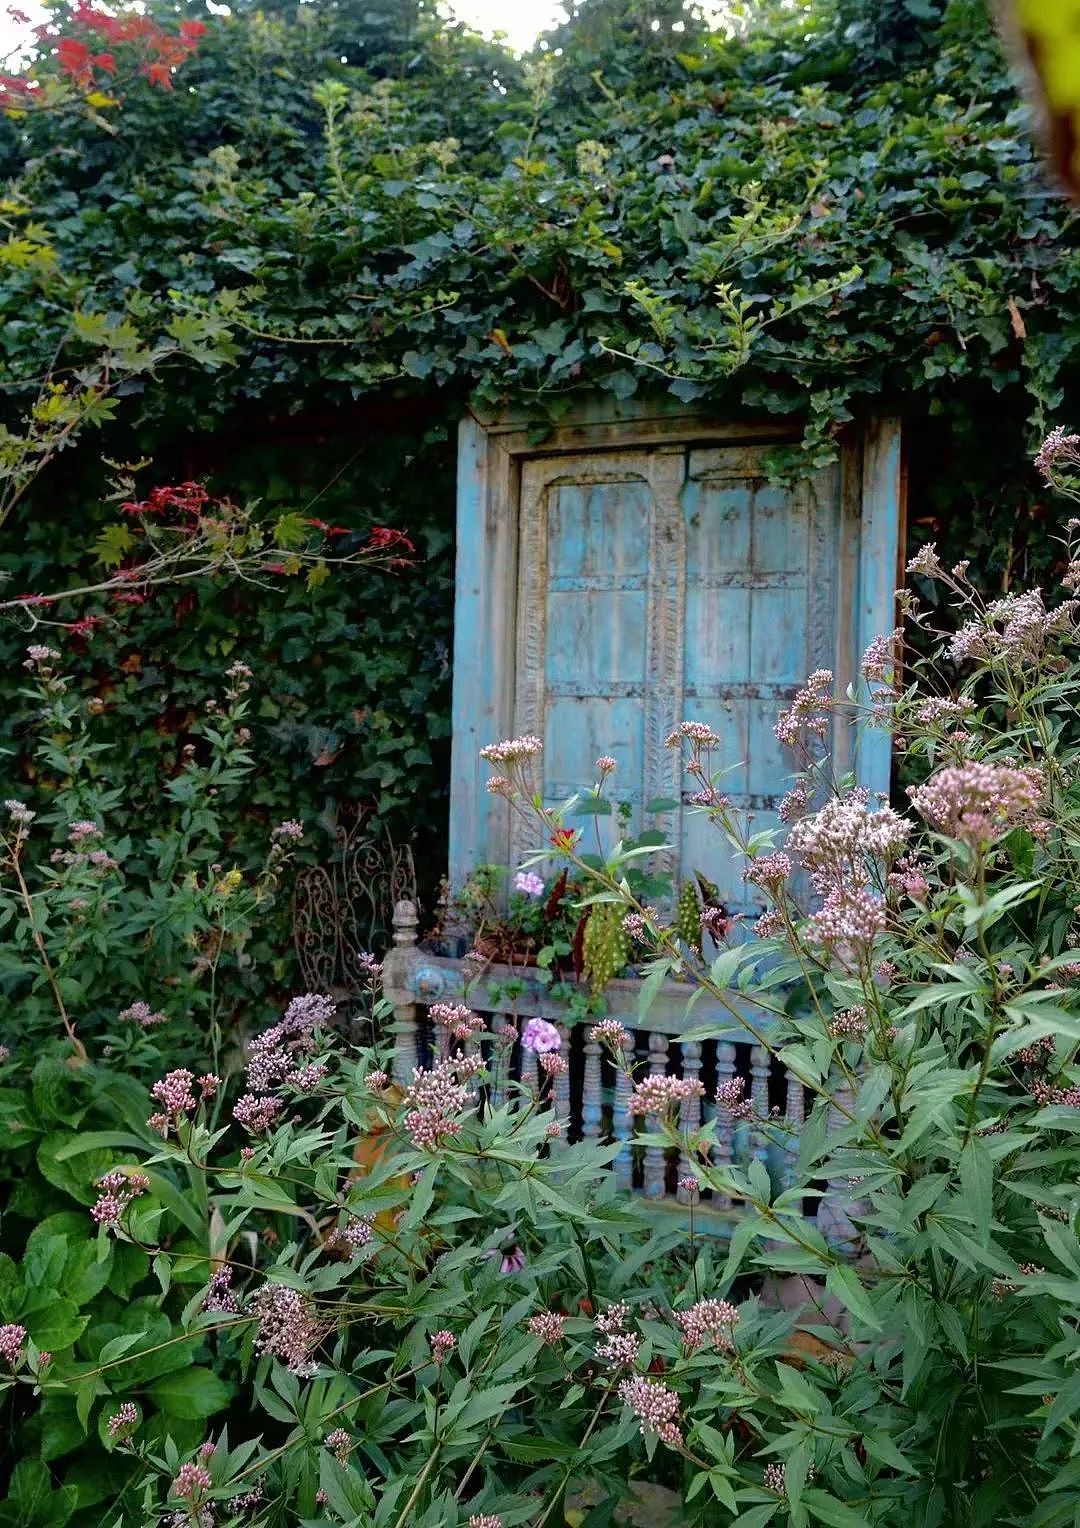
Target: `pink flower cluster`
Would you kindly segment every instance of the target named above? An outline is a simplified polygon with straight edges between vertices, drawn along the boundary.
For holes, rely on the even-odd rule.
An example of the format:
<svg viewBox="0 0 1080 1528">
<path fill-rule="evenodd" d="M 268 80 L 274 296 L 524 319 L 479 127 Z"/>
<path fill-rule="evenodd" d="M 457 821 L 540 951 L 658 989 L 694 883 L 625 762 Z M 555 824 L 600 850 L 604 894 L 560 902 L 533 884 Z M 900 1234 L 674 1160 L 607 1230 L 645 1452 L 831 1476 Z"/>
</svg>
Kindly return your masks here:
<svg viewBox="0 0 1080 1528">
<path fill-rule="evenodd" d="M 162 1105 L 162 1111 L 154 1114 L 146 1121 L 149 1127 L 167 1138 L 170 1129 L 176 1129 L 185 1115 L 195 1111 L 197 1102 L 192 1090 L 194 1078 L 190 1070 L 180 1067 L 167 1074 L 151 1087 L 151 1096 Z"/>
<path fill-rule="evenodd" d="M 324 1440 L 324 1444 L 334 1455 L 338 1462 L 343 1466 L 347 1465 L 353 1444 L 353 1438 L 345 1428 L 338 1428 L 331 1431 Z"/>
<path fill-rule="evenodd" d="M 602 1361 L 608 1362 L 614 1367 L 633 1368 L 637 1361 L 642 1340 L 632 1333 L 624 1332 L 613 1332 L 605 1335 L 595 1348 L 596 1357 Z"/>
<path fill-rule="evenodd" d="M 139 1424 L 139 1411 L 133 1402 L 123 1402 L 117 1411 L 108 1418 L 107 1429 L 109 1437 L 114 1439 L 129 1432 Z"/>
<path fill-rule="evenodd" d="M 560 1050 L 562 1043 L 561 1035 L 556 1026 L 541 1018 L 532 1018 L 526 1024 L 521 1037 L 522 1047 L 539 1055 Z"/>
<path fill-rule="evenodd" d="M 272 830 L 271 839 L 276 842 L 283 843 L 299 843 L 304 838 L 304 828 L 300 821 L 293 819 L 285 819 Z"/>
<path fill-rule="evenodd" d="M 1080 435 L 1069 434 L 1063 426 L 1055 426 L 1047 435 L 1034 459 L 1035 468 L 1052 484 L 1054 470 L 1064 466 L 1073 470 L 1080 468 Z"/>
<path fill-rule="evenodd" d="M 649 1115 L 668 1116 L 680 1108 L 683 1102 L 699 1098 L 704 1095 L 704 1088 L 699 1079 L 653 1074 L 636 1082 L 627 1106 L 630 1115 Z"/>
<path fill-rule="evenodd" d="M 867 1019 L 866 1010 L 863 1005 L 856 1005 L 848 1009 L 836 1013 L 828 1025 L 828 1032 L 833 1038 L 850 1039 L 861 1039 L 867 1033 Z"/>
<path fill-rule="evenodd" d="M 544 1311 L 528 1318 L 526 1325 L 531 1335 L 540 1339 L 544 1344 L 554 1346 L 563 1340 L 565 1323 L 568 1319 L 566 1315 L 551 1311 Z"/>
<path fill-rule="evenodd" d="M 588 1038 L 590 1043 L 604 1045 L 616 1054 L 633 1053 L 634 1041 L 632 1034 L 617 1020 L 612 1018 L 605 1018 L 590 1028 Z"/>
<path fill-rule="evenodd" d="M 734 1346 L 733 1330 L 739 1319 L 739 1312 L 735 1306 L 722 1299 L 702 1299 L 686 1310 L 675 1313 L 675 1320 L 682 1329 L 687 1343 L 692 1349 L 710 1344 L 719 1349 L 727 1350 Z"/>
<path fill-rule="evenodd" d="M 864 888 L 869 882 L 869 863 L 876 861 L 889 862 L 903 850 L 913 825 L 887 806 L 871 810 L 868 791 L 856 789 L 843 796 L 832 798 L 816 813 L 795 824 L 789 833 L 788 848 L 798 854 L 810 873 L 815 888 L 823 894 L 838 884 Z"/>
<path fill-rule="evenodd" d="M 167 1017 L 164 1013 L 153 1011 L 148 1003 L 139 1000 L 120 1012 L 117 1017 L 119 1022 L 137 1023 L 141 1028 L 148 1029 L 167 1022 Z"/>
<path fill-rule="evenodd" d="M 27 1335 L 26 1328 L 22 1325 L 14 1323 L 0 1325 L 0 1358 L 13 1367 L 18 1363 L 22 1356 L 22 1351 Z"/>
<path fill-rule="evenodd" d="M 971 848 L 985 847 L 1017 824 L 1033 825 L 1045 783 L 1039 770 L 972 761 L 963 765 L 939 770 L 925 785 L 909 787 L 908 794 L 917 811 L 934 828 L 946 836 L 968 844 Z"/>
<path fill-rule="evenodd" d="M 620 1399 L 638 1418 L 642 1437 L 654 1433 L 670 1446 L 679 1447 L 682 1443 L 682 1434 L 678 1424 L 680 1405 L 678 1395 L 661 1382 L 640 1376 L 622 1380 L 618 1388 Z"/>
<path fill-rule="evenodd" d="M 471 1514 L 468 1520 L 468 1528 L 503 1528 L 503 1519 L 497 1514 L 488 1514 Z"/>
<path fill-rule="evenodd" d="M 708 748 L 721 744 L 721 739 L 714 729 L 704 723 L 684 720 L 666 737 L 665 744 L 668 748 L 680 747 L 685 740 L 690 743 L 695 754 L 702 748 Z"/>
<path fill-rule="evenodd" d="M 145 1174 L 135 1171 L 112 1170 L 98 1180 L 99 1196 L 89 1213 L 98 1224 L 111 1229 L 118 1225 L 125 1210 L 137 1197 L 149 1189 L 151 1180 Z"/>
<path fill-rule="evenodd" d="M 741 1076 L 731 1076 L 717 1086 L 716 1103 L 721 1112 L 737 1120 L 748 1120 L 754 1117 L 754 1108 L 752 1100 L 746 1096 L 746 1079 Z"/>
<path fill-rule="evenodd" d="M 817 670 L 809 676 L 806 686 L 797 693 L 790 708 L 780 715 L 774 728 L 774 734 L 782 744 L 793 746 L 800 742 L 804 733 L 823 740 L 828 729 L 832 703 L 833 672 L 827 670 Z"/>
<path fill-rule="evenodd" d="M 405 1127 L 415 1145 L 427 1149 L 436 1148 L 445 1139 L 461 1132 L 461 1117 L 469 1099 L 468 1080 L 483 1068 L 483 1061 L 478 1055 L 467 1056 L 459 1052 L 439 1062 L 432 1069 L 414 1068 L 412 1082 L 403 1099 Z"/>
<path fill-rule="evenodd" d="M 226 1264 L 220 1264 L 214 1270 L 211 1276 L 207 1291 L 203 1299 L 201 1309 L 207 1312 L 223 1314 L 237 1314 L 239 1310 L 239 1302 L 232 1288 L 233 1268 Z"/>
<path fill-rule="evenodd" d="M 545 884 L 541 876 L 531 871 L 518 871 L 515 876 L 512 884 L 514 892 L 536 899 L 544 894 Z"/>
<path fill-rule="evenodd" d="M 482 747 L 479 752 L 482 759 L 503 767 L 523 762 L 541 753 L 543 748 L 542 738 L 529 734 L 518 738 L 508 739 Z"/>
<path fill-rule="evenodd" d="M 433 1359 L 436 1364 L 441 1366 L 456 1346 L 456 1339 L 453 1333 L 445 1329 L 434 1332 L 429 1340 Z"/>
<path fill-rule="evenodd" d="M 289 1087 L 309 1094 L 320 1087 L 329 1070 L 323 1063 L 302 1060 L 317 1046 L 316 1032 L 331 1023 L 336 1013 L 336 1002 L 327 994 L 305 993 L 290 1000 L 282 1019 L 254 1039 L 249 1045 L 246 1074 L 247 1090 L 234 1106 L 233 1119 L 254 1133 L 265 1133 L 273 1127 L 286 1104 L 274 1091 Z"/>
<path fill-rule="evenodd" d="M 174 1494 L 182 1498 L 193 1500 L 212 1486 L 212 1479 L 208 1471 L 201 1465 L 191 1462 L 181 1465 L 172 1487 Z"/>
<path fill-rule="evenodd" d="M 744 870 L 742 877 L 744 881 L 755 884 L 776 895 L 791 875 L 794 867 L 791 858 L 784 852 L 778 851 L 756 857 Z"/>
<path fill-rule="evenodd" d="M 259 1322 L 253 1349 L 259 1354 L 269 1354 L 283 1361 L 291 1372 L 305 1377 L 313 1374 L 317 1367 L 312 1361 L 312 1354 L 326 1333 L 326 1328 L 316 1317 L 307 1298 L 301 1291 L 285 1285 L 267 1281 L 248 1302 L 247 1312 Z"/>
<path fill-rule="evenodd" d="M 483 1019 L 464 1004 L 439 1002 L 432 1004 L 428 1011 L 432 1022 L 445 1028 L 454 1039 L 464 1043 L 473 1035 L 483 1031 L 485 1027 Z"/>
<path fill-rule="evenodd" d="M 903 638 L 903 629 L 896 629 L 889 633 L 876 636 L 864 653 L 861 663 L 861 668 L 864 679 L 868 682 L 890 683 L 895 669 L 897 649 Z"/>
<path fill-rule="evenodd" d="M 1050 612 L 1046 609 L 1040 591 L 1031 590 L 1016 594 L 1010 594 L 990 604 L 980 616 L 966 623 L 953 637 L 948 648 L 949 656 L 957 663 L 968 661 L 998 661 L 1012 665 L 1036 664 L 1043 657 L 1049 637 L 1074 630 L 1077 601 L 1067 601 Z"/>
</svg>

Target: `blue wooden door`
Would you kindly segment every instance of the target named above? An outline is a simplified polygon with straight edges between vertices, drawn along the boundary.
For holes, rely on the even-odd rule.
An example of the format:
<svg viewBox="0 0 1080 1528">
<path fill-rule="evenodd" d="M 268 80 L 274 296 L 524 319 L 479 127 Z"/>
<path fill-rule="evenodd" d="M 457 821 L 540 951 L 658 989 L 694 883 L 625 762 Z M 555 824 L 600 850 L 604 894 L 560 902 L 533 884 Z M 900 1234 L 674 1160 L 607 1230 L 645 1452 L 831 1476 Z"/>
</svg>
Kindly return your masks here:
<svg viewBox="0 0 1080 1528">
<path fill-rule="evenodd" d="M 657 796 L 680 800 L 681 808 L 656 822 L 669 835 L 671 868 L 682 876 L 698 870 L 716 882 L 730 910 L 752 914 L 756 908 L 741 879 L 742 864 L 703 815 L 688 809 L 690 789 L 677 752 L 666 747 L 667 735 L 683 718 L 708 722 L 723 739 L 724 789 L 734 804 L 754 814 L 754 828 L 771 826 L 795 765 L 772 733 L 776 717 L 815 667 L 835 668 L 850 635 L 839 631 L 841 516 L 839 471 L 829 468 L 791 491 L 768 485 L 762 446 L 676 447 L 527 459 L 521 470 L 516 629 L 515 730 L 543 735 L 543 794 L 553 803 L 594 782 L 596 756 L 611 753 L 619 763 L 611 794 L 634 805 L 638 827 L 645 803 Z M 515 857 L 537 846 L 520 825 L 511 840 Z"/>
</svg>

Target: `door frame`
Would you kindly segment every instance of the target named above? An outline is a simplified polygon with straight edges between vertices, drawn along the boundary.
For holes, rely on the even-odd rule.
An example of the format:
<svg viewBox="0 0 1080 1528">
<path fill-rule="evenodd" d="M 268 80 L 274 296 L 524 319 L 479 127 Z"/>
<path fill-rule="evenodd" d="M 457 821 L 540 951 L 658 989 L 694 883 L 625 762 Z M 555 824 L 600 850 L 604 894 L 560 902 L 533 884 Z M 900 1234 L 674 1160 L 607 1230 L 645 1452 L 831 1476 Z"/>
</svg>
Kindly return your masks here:
<svg viewBox="0 0 1080 1528">
<path fill-rule="evenodd" d="M 799 444 L 801 426 L 782 420 L 734 420 L 667 400 L 618 402 L 599 394 L 549 426 L 517 409 L 496 414 L 468 413 L 459 426 L 457 489 L 449 868 L 449 883 L 456 892 L 478 864 L 508 864 L 512 845 L 510 808 L 485 790 L 489 771 L 478 752 L 483 745 L 512 735 L 516 706 L 517 605 L 521 466 L 528 458 L 640 449 L 748 444 Z M 840 446 L 841 521 L 837 629 L 851 631 L 852 641 L 839 645 L 836 678 L 840 694 L 856 678 L 860 657 L 875 636 L 895 625 L 895 592 L 902 579 L 906 484 L 899 417 L 881 414 L 850 435 Z M 873 791 L 889 791 L 892 743 L 887 731 L 858 728 L 855 759 L 840 755 L 841 768 L 857 768 L 859 782 Z"/>
</svg>

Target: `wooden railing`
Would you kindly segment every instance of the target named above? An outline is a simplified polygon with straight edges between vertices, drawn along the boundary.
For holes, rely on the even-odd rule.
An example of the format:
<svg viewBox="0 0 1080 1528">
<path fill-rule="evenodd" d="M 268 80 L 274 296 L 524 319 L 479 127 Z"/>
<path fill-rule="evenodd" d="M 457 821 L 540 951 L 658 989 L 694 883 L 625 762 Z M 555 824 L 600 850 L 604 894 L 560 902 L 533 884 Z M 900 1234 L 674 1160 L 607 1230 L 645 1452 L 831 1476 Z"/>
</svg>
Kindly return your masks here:
<svg viewBox="0 0 1080 1528">
<path fill-rule="evenodd" d="M 524 1023 L 531 1017 L 543 1017 L 559 1028 L 569 1069 L 549 1081 L 540 1074 L 536 1057 L 515 1043 L 503 1065 L 493 1071 L 492 1102 L 499 1103 L 509 1078 L 551 1088 L 556 1115 L 569 1126 L 554 1147 L 579 1139 L 615 1141 L 620 1146 L 612 1168 L 621 1184 L 642 1195 L 663 1218 L 688 1219 L 688 1194 L 678 1179 L 693 1175 L 693 1167 L 677 1153 L 654 1147 L 634 1148 L 635 1122 L 627 1111 L 631 1085 L 587 1034 L 596 1018 L 574 1023 L 564 1002 L 553 999 L 534 968 L 489 964 L 479 972 L 463 960 L 426 952 L 417 943 L 418 919 L 414 903 L 401 901 L 394 909 L 394 947 L 383 963 L 383 985 L 396 1019 L 395 1077 L 407 1086 L 415 1066 L 430 1064 L 433 1038 L 426 1009 L 437 1002 L 462 1002 L 496 1022 Z M 768 1033 L 771 1017 L 743 994 L 732 992 L 728 1003 L 697 1001 L 687 1013 L 691 987 L 671 980 L 659 989 L 645 1017 L 639 1017 L 640 980 L 615 979 L 605 989 L 606 1012 L 635 1036 L 637 1075 L 673 1074 L 702 1080 L 705 1098 L 684 1102 L 681 1124 L 688 1129 L 715 1118 L 714 1161 L 745 1164 L 755 1157 L 766 1165 L 776 1191 L 789 1186 L 806 1104 L 804 1085 L 758 1041 L 737 1015 L 743 1014 L 760 1036 Z M 831 1242 L 843 1243 L 852 1229 L 842 1206 L 851 1196 L 847 1183 L 830 1183 L 828 1198 L 807 1207 Z M 730 1231 L 739 1210 L 707 1189 L 695 1204 L 695 1226 L 721 1235 Z M 755 1111 L 752 1123 L 737 1122 L 713 1104 L 718 1086 L 734 1076 L 742 1076 Z M 704 1041 L 682 1038 L 707 1027 L 717 1036 Z"/>
</svg>

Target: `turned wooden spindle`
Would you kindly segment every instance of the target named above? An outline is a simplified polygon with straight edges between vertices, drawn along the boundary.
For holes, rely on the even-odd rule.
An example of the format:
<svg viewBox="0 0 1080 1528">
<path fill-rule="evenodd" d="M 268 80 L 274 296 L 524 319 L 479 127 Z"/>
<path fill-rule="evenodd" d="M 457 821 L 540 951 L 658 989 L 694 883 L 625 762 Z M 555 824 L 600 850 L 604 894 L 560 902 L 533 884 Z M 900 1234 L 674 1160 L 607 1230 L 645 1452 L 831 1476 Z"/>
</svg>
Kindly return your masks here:
<svg viewBox="0 0 1080 1528">
<path fill-rule="evenodd" d="M 684 1041 L 681 1045 L 682 1061 L 682 1074 L 685 1080 L 700 1080 L 702 1061 L 700 1043 Z M 680 1132 L 684 1135 L 696 1131 L 701 1123 L 701 1098 L 683 1099 L 680 1108 Z M 680 1179 L 695 1172 L 695 1163 L 684 1150 L 680 1150 L 678 1169 L 678 1175 Z M 680 1203 L 689 1203 L 690 1196 L 686 1190 L 679 1188 L 676 1193 Z"/>
<path fill-rule="evenodd" d="M 801 1132 L 805 1121 L 805 1091 L 803 1082 L 789 1070 L 785 1069 L 786 1090 L 784 1115 L 788 1131 L 784 1146 L 784 1188 L 790 1187 L 794 1174 L 794 1165 L 799 1153 Z"/>
<path fill-rule="evenodd" d="M 633 1167 L 633 1155 L 630 1143 L 634 1130 L 634 1123 L 628 1111 L 632 1087 L 631 1080 L 620 1064 L 616 1064 L 613 1112 L 613 1134 L 620 1147 L 614 1163 L 614 1170 L 620 1186 L 628 1189 L 632 1187 Z M 621 1059 L 629 1063 L 634 1059 L 631 1055 Z"/>
<path fill-rule="evenodd" d="M 582 1101 L 582 1131 L 584 1139 L 591 1141 L 599 1141 L 602 1124 L 601 1057 L 601 1045 L 586 1038 L 584 1053 L 585 1058 Z"/>
<path fill-rule="evenodd" d="M 384 984 L 393 1006 L 396 1035 L 393 1068 L 394 1079 L 403 1088 L 411 1083 L 414 1069 L 419 1065 L 418 1030 L 418 1009 L 411 992 L 411 973 L 415 960 L 419 920 L 416 903 L 404 899 L 394 906 L 392 939 L 393 948 L 384 964 Z"/>
<path fill-rule="evenodd" d="M 552 1139 L 550 1145 L 552 1151 L 566 1150 L 571 1119 L 571 1098 L 569 1068 L 552 1078 L 551 1093 L 552 1104 L 556 1118 L 562 1126 L 562 1134 Z M 567 1025 L 559 1022 L 556 1026 L 560 1034 L 561 1042 L 559 1054 L 569 1063 L 571 1031 Z"/>
<path fill-rule="evenodd" d="M 754 1109 L 755 1119 L 751 1129 L 750 1147 L 752 1155 L 763 1162 L 768 1162 L 768 1139 L 766 1131 L 759 1122 L 769 1117 L 769 1082 L 770 1054 L 763 1046 L 754 1045 L 751 1050 L 751 1085 L 750 1094 Z"/>
<path fill-rule="evenodd" d="M 658 1198 L 664 1196 L 666 1189 L 666 1162 L 663 1147 L 650 1146 L 645 1149 L 643 1191 L 646 1198 Z M 666 1034 L 651 1032 L 649 1038 L 648 1072 L 650 1076 L 661 1076 L 666 1074 L 668 1057 L 668 1038 Z"/>
</svg>

